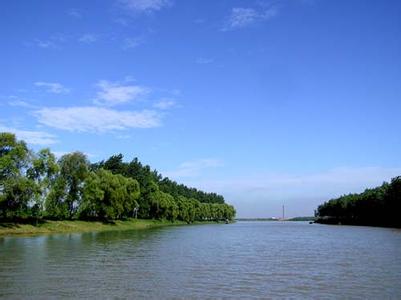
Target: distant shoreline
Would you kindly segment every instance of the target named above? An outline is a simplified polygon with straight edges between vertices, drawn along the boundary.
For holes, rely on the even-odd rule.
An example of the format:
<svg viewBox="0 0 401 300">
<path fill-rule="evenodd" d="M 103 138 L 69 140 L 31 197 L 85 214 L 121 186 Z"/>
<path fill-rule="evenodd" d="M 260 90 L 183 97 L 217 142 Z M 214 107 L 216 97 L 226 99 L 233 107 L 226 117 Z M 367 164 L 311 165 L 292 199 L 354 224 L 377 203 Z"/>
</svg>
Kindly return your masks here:
<svg viewBox="0 0 401 300">
<path fill-rule="evenodd" d="M 297 217 L 285 219 L 273 218 L 237 218 L 234 220 L 239 221 L 315 221 L 316 218 L 311 216 L 308 216 L 304 217 Z"/>
<path fill-rule="evenodd" d="M 338 225 L 359 226 L 377 227 L 388 228 L 393 228 L 400 229 L 401 227 L 396 225 L 397 224 L 387 224 L 383 223 L 380 219 L 378 220 L 358 220 L 348 218 L 330 217 L 320 217 L 316 218 L 315 223 L 319 224 L 330 225 Z"/>
</svg>

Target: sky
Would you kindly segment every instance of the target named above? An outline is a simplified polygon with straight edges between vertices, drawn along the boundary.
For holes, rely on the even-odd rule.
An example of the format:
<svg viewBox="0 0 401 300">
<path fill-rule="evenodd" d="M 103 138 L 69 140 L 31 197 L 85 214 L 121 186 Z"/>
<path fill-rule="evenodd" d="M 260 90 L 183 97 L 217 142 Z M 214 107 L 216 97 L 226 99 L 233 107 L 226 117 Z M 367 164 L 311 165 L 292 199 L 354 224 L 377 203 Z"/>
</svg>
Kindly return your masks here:
<svg viewBox="0 0 401 300">
<path fill-rule="evenodd" d="M 279 217 L 284 204 L 287 217 L 312 215 L 318 205 L 334 197 L 376 186 L 401 174 L 401 1 L 313 0 L 238 1 L 234 0 L 124 0 L 60 1 L 46 0 L 24 1 L 1 1 L 0 18 L 0 131 L 13 132 L 35 150 L 48 147 L 58 156 L 77 150 L 84 152 L 93 163 L 122 152 L 127 162 L 136 157 L 173 180 L 211 192 L 221 193 L 229 203 L 236 207 L 238 217 Z"/>
</svg>

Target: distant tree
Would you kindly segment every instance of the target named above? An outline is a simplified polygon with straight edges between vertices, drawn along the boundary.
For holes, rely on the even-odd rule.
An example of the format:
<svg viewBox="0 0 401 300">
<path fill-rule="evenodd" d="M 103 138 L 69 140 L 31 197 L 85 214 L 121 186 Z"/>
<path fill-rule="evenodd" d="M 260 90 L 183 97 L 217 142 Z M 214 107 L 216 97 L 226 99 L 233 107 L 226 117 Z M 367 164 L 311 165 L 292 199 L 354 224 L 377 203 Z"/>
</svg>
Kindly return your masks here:
<svg viewBox="0 0 401 300">
<path fill-rule="evenodd" d="M 123 156 L 120 152 L 120 154 L 111 156 L 107 161 L 105 161 L 102 167 L 103 168 L 110 171 L 114 174 L 117 174 L 126 175 L 127 167 L 125 163 L 123 161 Z"/>
<path fill-rule="evenodd" d="M 384 196 L 386 207 L 385 213 L 388 219 L 390 219 L 392 223 L 391 226 L 401 227 L 401 175 L 392 179 L 387 191 L 386 195 Z"/>
<path fill-rule="evenodd" d="M 318 207 L 316 214 L 318 222 L 324 222 L 350 224 L 368 225 L 391 226 L 401 227 L 401 222 L 399 217 L 401 212 L 401 177 L 392 178 L 391 184 L 384 183 L 379 187 L 371 189 L 367 189 L 363 192 L 359 194 L 352 194 L 344 195 L 338 198 L 329 200 Z"/>
<path fill-rule="evenodd" d="M 190 223 L 196 221 L 231 219 L 236 215 L 234 208 L 224 203 L 224 198 L 214 193 L 207 193 L 184 185 L 163 177 L 160 173 L 143 164 L 136 157 L 129 163 L 123 161 L 123 154 L 114 155 L 105 161 L 90 164 L 85 155 L 80 152 L 74 152 L 63 156 L 57 161 L 49 149 L 43 149 L 36 153 L 29 150 L 23 141 L 18 141 L 13 133 L 0 133 L 0 218 L 41 217 L 55 219 L 91 218 L 104 219 L 118 219 L 130 217 L 165 219 L 173 221 L 177 219 Z M 389 203 L 393 203 L 392 196 L 387 198 Z"/>
</svg>

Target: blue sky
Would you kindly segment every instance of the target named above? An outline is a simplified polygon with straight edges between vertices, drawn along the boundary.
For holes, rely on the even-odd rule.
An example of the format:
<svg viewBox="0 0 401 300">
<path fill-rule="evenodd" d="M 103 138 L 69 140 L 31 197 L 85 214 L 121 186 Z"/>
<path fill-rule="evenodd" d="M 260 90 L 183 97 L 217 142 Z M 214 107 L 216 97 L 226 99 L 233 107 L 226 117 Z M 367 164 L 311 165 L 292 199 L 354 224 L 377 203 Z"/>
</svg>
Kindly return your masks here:
<svg viewBox="0 0 401 300">
<path fill-rule="evenodd" d="M 136 156 L 172 179 L 209 191 L 221 192 L 228 202 L 235 205 L 240 217 L 280 216 L 283 203 L 289 216 L 311 215 L 318 204 L 332 197 L 377 185 L 401 173 L 401 3 L 397 1 L 330 1 L 326 0 L 230 1 L 159 0 L 39 1 L 2 1 L 0 13 L 1 54 L 0 59 L 0 130 L 14 132 L 34 149 L 49 147 L 58 155 L 75 150 L 86 152 L 91 161 L 102 160 L 116 153 L 123 153 L 128 161 Z"/>
</svg>

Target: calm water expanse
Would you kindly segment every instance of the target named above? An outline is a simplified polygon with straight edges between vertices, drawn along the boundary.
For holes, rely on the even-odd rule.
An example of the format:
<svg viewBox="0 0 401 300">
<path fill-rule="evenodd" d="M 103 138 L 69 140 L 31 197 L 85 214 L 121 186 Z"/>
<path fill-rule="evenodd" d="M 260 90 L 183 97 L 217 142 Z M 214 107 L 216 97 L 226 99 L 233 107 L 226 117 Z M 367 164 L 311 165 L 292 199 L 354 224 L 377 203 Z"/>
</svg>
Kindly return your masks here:
<svg viewBox="0 0 401 300">
<path fill-rule="evenodd" d="M 320 298 L 401 299 L 401 230 L 365 227 L 318 225 L 301 222 L 239 222 L 232 224 L 166 227 L 151 230 L 57 235 L 29 237 L 14 237 L 0 238 L 0 297 L 13 299 L 30 298 L 159 298 L 298 298 L 305 297 Z"/>
</svg>

